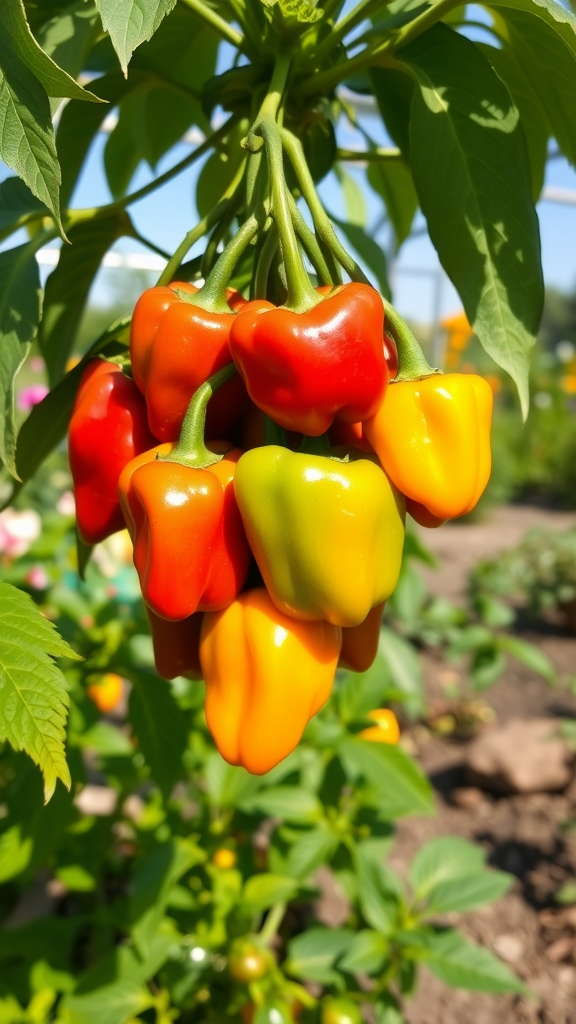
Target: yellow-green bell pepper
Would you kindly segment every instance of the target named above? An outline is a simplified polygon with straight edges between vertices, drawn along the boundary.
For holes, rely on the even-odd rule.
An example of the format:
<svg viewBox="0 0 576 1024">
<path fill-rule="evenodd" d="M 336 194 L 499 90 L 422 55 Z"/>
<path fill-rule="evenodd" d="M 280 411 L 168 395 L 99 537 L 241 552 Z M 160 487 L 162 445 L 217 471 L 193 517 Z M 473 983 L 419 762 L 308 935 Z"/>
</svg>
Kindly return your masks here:
<svg viewBox="0 0 576 1024">
<path fill-rule="evenodd" d="M 386 600 L 395 588 L 399 575 L 404 537 L 405 499 L 389 480 L 375 457 L 350 449 L 343 454 L 338 448 L 328 456 L 293 452 L 276 444 L 249 450 L 239 459 L 234 482 L 235 494 L 249 542 L 271 598 L 280 611 L 301 620 L 325 620 L 338 626 L 351 627 L 363 622 L 373 606 Z"/>
</svg>

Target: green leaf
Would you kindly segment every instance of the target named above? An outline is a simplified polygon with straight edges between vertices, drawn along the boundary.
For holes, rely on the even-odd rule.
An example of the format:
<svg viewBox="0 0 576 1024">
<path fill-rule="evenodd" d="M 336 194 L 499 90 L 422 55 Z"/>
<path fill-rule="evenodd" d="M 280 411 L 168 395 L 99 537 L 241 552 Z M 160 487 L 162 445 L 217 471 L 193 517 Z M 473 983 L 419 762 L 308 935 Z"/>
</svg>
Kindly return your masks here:
<svg viewBox="0 0 576 1024">
<path fill-rule="evenodd" d="M 294 879 L 268 873 L 254 875 L 247 880 L 244 886 L 242 899 L 245 906 L 252 914 L 260 913 L 276 903 L 285 902 L 292 898 L 297 888 L 297 883 Z"/>
<path fill-rule="evenodd" d="M 145 123 L 145 107 L 146 91 L 138 90 L 131 93 L 120 106 L 118 123 L 108 138 L 104 152 L 104 163 L 108 185 L 113 196 L 116 200 L 128 192 L 131 181 L 143 157 L 141 147 L 142 127 Z"/>
<path fill-rule="evenodd" d="M 542 309 L 543 293 L 538 223 L 531 195 L 531 179 L 527 148 L 516 108 L 505 87 L 477 46 L 465 37 L 439 23 L 402 50 L 402 56 L 418 81 L 412 105 L 411 140 L 411 162 L 414 180 L 430 235 L 445 269 L 460 294 L 470 323 L 486 351 L 516 382 L 524 415 L 528 408 L 528 365 Z"/>
<path fill-rule="evenodd" d="M 339 750 L 346 771 L 351 781 L 356 781 L 360 775 L 367 782 L 375 804 L 381 813 L 392 818 L 410 814 L 432 814 L 434 807 L 432 790 L 428 781 L 418 767 L 401 748 L 349 738 L 341 743 Z"/>
<path fill-rule="evenodd" d="M 419 849 L 410 866 L 408 877 L 417 898 L 421 899 L 429 895 L 432 890 L 441 884 L 482 872 L 485 860 L 484 851 L 478 846 L 459 837 L 444 836 L 430 840 Z"/>
<path fill-rule="evenodd" d="M 90 749 L 102 757 L 125 757 L 134 755 L 134 749 L 129 739 L 123 731 L 109 722 L 99 720 L 90 728 L 76 739 L 79 745 Z"/>
<path fill-rule="evenodd" d="M 19 221 L 31 214 L 42 216 L 48 215 L 48 211 L 44 204 L 39 201 L 21 179 L 17 177 L 8 177 L 0 185 L 0 238 L 5 238 L 20 226 Z"/>
<path fill-rule="evenodd" d="M 369 162 L 367 174 L 368 180 L 375 192 L 383 199 L 385 207 L 394 230 L 397 250 L 410 235 L 414 218 L 418 205 L 418 199 L 410 171 L 403 159 L 400 157 L 396 159 L 389 159 Z"/>
<path fill-rule="evenodd" d="M 187 871 L 205 860 L 205 853 L 192 842 L 178 838 L 155 848 L 140 861 L 134 875 L 129 903 L 130 930 L 138 951 L 144 958 L 150 955 L 171 891 Z"/>
<path fill-rule="evenodd" d="M 120 320 L 111 326 L 90 348 L 84 357 L 32 411 L 22 426 L 18 435 L 16 451 L 16 466 L 20 479 L 25 482 L 33 475 L 45 459 L 63 439 L 66 434 L 80 380 L 87 364 L 94 356 L 112 346 L 122 347 L 119 340 L 123 335 L 127 337 L 128 320 Z"/>
<path fill-rule="evenodd" d="M 239 806 L 249 811 L 251 799 L 254 793 L 261 785 L 261 780 L 257 777 L 250 775 L 244 768 L 232 766 L 226 763 L 215 750 L 206 760 L 204 768 L 204 776 L 208 795 L 211 805 L 218 807 L 234 807 Z"/>
<path fill-rule="evenodd" d="M 556 678 L 556 672 L 552 663 L 545 653 L 534 645 L 514 636 L 504 635 L 498 638 L 498 645 L 500 649 L 511 655 L 531 670 L 544 678 L 552 684 Z"/>
<path fill-rule="evenodd" d="M 132 684 L 129 702 L 129 714 L 131 723 L 141 751 L 150 769 L 152 776 L 166 797 L 181 776 L 182 770 L 182 757 L 187 746 L 188 730 L 185 716 L 173 697 L 169 687 L 153 675 L 131 669 L 128 674 Z"/>
<path fill-rule="evenodd" d="M 427 953 L 425 962 L 430 970 L 445 983 L 454 987 L 489 993 L 525 993 L 526 989 L 522 982 L 511 973 L 507 967 L 488 950 L 474 945 L 466 941 L 460 933 L 454 930 L 447 930 L 438 932 L 427 937 L 426 944 Z"/>
<path fill-rule="evenodd" d="M 155 1001 L 146 985 L 146 981 L 153 976 L 165 960 L 172 941 L 161 935 L 156 937 L 155 948 L 143 962 L 134 950 L 126 946 L 117 946 L 96 963 L 81 979 L 74 993 L 65 997 L 59 1011 L 63 1024 L 118 1024 L 124 1024 L 153 1005 Z"/>
<path fill-rule="evenodd" d="M 251 802 L 252 807 L 259 810 L 265 814 L 300 824 L 312 823 L 322 817 L 322 806 L 316 796 L 307 790 L 294 786 L 278 786 L 269 788 L 262 792 L 255 795 Z"/>
<path fill-rule="evenodd" d="M 473 689 L 479 691 L 489 688 L 501 677 L 506 667 L 506 659 L 495 642 L 473 651 L 470 666 L 470 678 Z"/>
<path fill-rule="evenodd" d="M 59 190 L 61 174 L 56 154 L 53 128 L 48 97 L 41 84 L 11 47 L 9 34 L 3 28 L 0 32 L 0 158 L 25 181 L 35 196 L 48 207 L 61 231 L 59 199 Z"/>
<path fill-rule="evenodd" d="M 535 203 L 539 198 L 544 182 L 548 143 L 550 132 L 549 122 L 538 93 L 537 80 L 534 75 L 528 74 L 519 62 L 514 48 L 504 44 L 501 48 L 481 44 L 481 49 L 499 76 L 505 84 L 520 114 L 521 123 L 527 140 L 532 177 L 532 193 Z"/>
<path fill-rule="evenodd" d="M 382 935 L 390 935 L 393 931 L 397 921 L 400 901 L 402 897 L 402 889 L 398 877 L 382 862 L 390 847 L 389 840 L 370 839 L 359 843 L 356 850 L 356 865 L 359 888 L 358 892 L 361 909 L 366 921 Z"/>
<path fill-rule="evenodd" d="M 485 6 L 508 17 L 508 11 L 522 12 L 529 15 L 539 22 L 539 27 L 547 26 L 560 36 L 570 51 L 576 55 L 576 17 L 562 5 L 554 0 L 491 0 Z"/>
<path fill-rule="evenodd" d="M 0 835 L 0 883 L 3 883 L 18 875 L 27 868 L 32 857 L 34 842 L 33 837 L 25 832 L 22 825 L 18 823 L 11 826 Z"/>
<path fill-rule="evenodd" d="M 127 77 L 127 66 L 135 49 L 155 33 L 164 17 L 174 8 L 176 0 L 96 0 L 104 29 L 109 32 L 114 47 L 123 71 Z"/>
<path fill-rule="evenodd" d="M 285 871 L 292 877 L 299 879 L 306 880 L 316 868 L 330 860 L 340 842 L 339 837 L 327 829 L 323 828 L 316 828 L 305 832 L 290 848 L 285 863 Z"/>
<path fill-rule="evenodd" d="M 514 879 L 510 874 L 494 871 L 485 871 L 481 874 L 477 874 L 450 880 L 439 884 L 433 888 L 429 896 L 430 902 L 426 909 L 426 914 L 434 915 L 439 913 L 456 912 L 464 912 L 476 909 L 498 899 L 507 892 Z"/>
<path fill-rule="evenodd" d="M 52 797 L 58 778 L 69 788 L 71 784 L 64 748 L 66 715 L 69 701 L 63 674 L 49 656 L 75 659 L 79 657 L 57 633 L 52 623 L 41 615 L 29 596 L 0 581 L 0 740 L 7 741 L 17 750 L 24 750 L 40 768 L 44 777 L 45 803 Z"/>
<path fill-rule="evenodd" d="M 367 224 L 367 211 L 364 193 L 357 180 L 353 177 L 341 166 L 337 165 L 335 169 L 336 175 L 342 188 L 347 221 L 351 224 L 361 228 L 365 228 Z"/>
<path fill-rule="evenodd" d="M 320 927 L 315 927 L 299 935 L 288 943 L 288 958 L 284 966 L 287 973 L 304 980 L 314 981 L 323 985 L 329 985 L 338 981 L 338 973 L 332 969 L 336 959 L 348 950 L 354 937 L 354 933 L 347 929 L 331 929 Z"/>
<path fill-rule="evenodd" d="M 62 69 L 75 79 L 83 69 L 86 57 L 99 31 L 98 16 L 94 1 L 76 0 L 64 8 L 60 9 L 56 15 L 43 23 L 36 34 L 43 51 Z M 95 100 L 99 101 L 99 97 L 92 94 Z"/>
<path fill-rule="evenodd" d="M 413 79 L 402 71 L 387 69 L 373 68 L 369 73 L 378 107 L 387 130 L 395 145 L 399 147 L 405 160 L 409 160 L 410 152 L 410 115 L 412 100 L 415 88 Z"/>
<path fill-rule="evenodd" d="M 12 52 L 42 84 L 48 96 L 101 102 L 96 96 L 85 90 L 44 51 L 34 37 L 28 24 L 22 0 L 2 0 L 0 7 L 0 35 L 4 34 L 9 39 Z"/>
<path fill-rule="evenodd" d="M 244 155 L 239 145 L 241 135 L 237 131 L 232 133 L 232 138 L 225 151 L 218 152 L 211 154 L 204 164 L 198 178 L 196 189 L 196 206 L 199 217 L 204 217 L 220 200 L 225 192 L 232 182 L 238 170 Z"/>
<path fill-rule="evenodd" d="M 388 281 L 386 259 L 381 247 L 358 225 L 342 221 L 330 214 L 331 219 L 342 231 L 355 251 L 375 277 L 380 291 L 386 298 L 390 299 L 391 295 Z"/>
<path fill-rule="evenodd" d="M 0 253 L 0 458 L 13 476 L 17 476 L 15 460 L 16 438 L 14 381 L 24 361 L 37 331 L 41 315 L 42 299 L 36 253 L 40 243 L 34 239 L 26 244 Z"/>
<path fill-rule="evenodd" d="M 380 634 L 379 647 L 379 653 L 387 664 L 394 685 L 405 697 L 404 704 L 410 717 L 417 718 L 424 710 L 424 695 L 421 663 L 417 652 L 413 645 L 409 643 L 388 627 L 383 627 Z"/>
<path fill-rule="evenodd" d="M 72 350 L 92 283 L 105 254 L 119 237 L 132 233 L 131 220 L 123 210 L 111 216 L 81 223 L 69 231 L 70 244 L 62 247 L 57 267 L 50 275 L 46 284 L 43 315 L 38 338 L 39 344 L 46 361 L 50 381 L 53 385 L 62 378 L 67 360 Z"/>
<path fill-rule="evenodd" d="M 365 929 L 356 933 L 349 948 L 338 964 L 339 969 L 352 973 L 359 973 L 376 974 L 382 971 L 388 947 L 386 939 L 376 931 Z"/>
<path fill-rule="evenodd" d="M 89 872 L 80 864 L 71 864 L 62 866 L 56 869 L 55 876 L 66 885 L 69 890 L 79 892 L 87 892 L 94 891 L 96 887 L 96 880 L 93 875 Z"/>
</svg>

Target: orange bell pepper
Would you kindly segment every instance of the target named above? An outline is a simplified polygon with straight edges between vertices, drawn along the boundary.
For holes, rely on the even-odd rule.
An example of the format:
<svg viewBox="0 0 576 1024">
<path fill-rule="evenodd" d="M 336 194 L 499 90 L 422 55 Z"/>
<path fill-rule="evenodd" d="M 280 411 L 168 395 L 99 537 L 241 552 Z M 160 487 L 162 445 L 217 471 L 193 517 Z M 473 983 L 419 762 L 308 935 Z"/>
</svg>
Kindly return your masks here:
<svg viewBox="0 0 576 1024">
<path fill-rule="evenodd" d="M 204 615 L 200 643 L 200 661 L 206 686 L 205 717 L 220 753 L 228 763 L 243 766 L 253 774 L 262 774 L 270 770 L 296 747 L 307 723 L 321 708 L 330 695 L 342 641 L 342 629 L 323 621 L 306 622 L 295 620 L 277 610 L 264 587 L 243 593 L 225 610 Z"/>
</svg>

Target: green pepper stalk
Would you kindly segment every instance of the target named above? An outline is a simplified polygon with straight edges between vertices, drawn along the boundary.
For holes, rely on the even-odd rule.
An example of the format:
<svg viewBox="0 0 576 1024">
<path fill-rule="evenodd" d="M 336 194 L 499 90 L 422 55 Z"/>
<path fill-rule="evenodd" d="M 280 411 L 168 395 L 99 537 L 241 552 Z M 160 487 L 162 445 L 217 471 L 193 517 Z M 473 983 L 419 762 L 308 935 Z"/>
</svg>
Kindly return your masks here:
<svg viewBox="0 0 576 1024">
<path fill-rule="evenodd" d="M 222 460 L 224 453 L 213 452 L 206 446 L 204 438 L 207 405 L 214 392 L 237 373 L 235 365 L 231 362 L 209 377 L 197 390 L 191 400 L 182 425 L 178 441 L 170 453 L 156 456 L 159 461 L 175 462 L 184 466 L 197 469 L 204 469 Z"/>
</svg>

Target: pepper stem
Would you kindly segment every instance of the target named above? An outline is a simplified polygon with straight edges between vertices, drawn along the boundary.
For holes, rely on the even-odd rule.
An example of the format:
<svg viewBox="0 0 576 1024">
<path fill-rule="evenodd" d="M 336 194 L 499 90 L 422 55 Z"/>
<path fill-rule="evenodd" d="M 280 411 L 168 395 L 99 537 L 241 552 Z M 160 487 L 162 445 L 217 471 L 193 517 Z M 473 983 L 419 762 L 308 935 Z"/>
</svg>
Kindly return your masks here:
<svg viewBox="0 0 576 1024">
<path fill-rule="evenodd" d="M 169 454 L 156 456 L 160 461 L 175 462 L 191 468 L 204 469 L 222 460 L 224 454 L 211 451 L 206 445 L 204 439 L 207 403 L 215 391 L 237 373 L 236 364 L 230 363 L 209 377 L 197 390 L 191 400 L 183 421 L 178 442 Z"/>
<path fill-rule="evenodd" d="M 383 298 L 387 329 L 392 336 L 396 344 L 398 353 L 398 371 L 392 383 L 397 382 L 422 379 L 443 372 L 429 365 L 419 344 L 411 330 L 402 318 L 388 301 Z"/>
<path fill-rule="evenodd" d="M 231 312 L 226 300 L 226 289 L 241 255 L 257 233 L 259 225 L 256 217 L 252 216 L 245 222 L 220 255 L 201 290 L 188 298 L 192 303 L 212 312 Z"/>
</svg>

